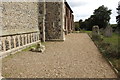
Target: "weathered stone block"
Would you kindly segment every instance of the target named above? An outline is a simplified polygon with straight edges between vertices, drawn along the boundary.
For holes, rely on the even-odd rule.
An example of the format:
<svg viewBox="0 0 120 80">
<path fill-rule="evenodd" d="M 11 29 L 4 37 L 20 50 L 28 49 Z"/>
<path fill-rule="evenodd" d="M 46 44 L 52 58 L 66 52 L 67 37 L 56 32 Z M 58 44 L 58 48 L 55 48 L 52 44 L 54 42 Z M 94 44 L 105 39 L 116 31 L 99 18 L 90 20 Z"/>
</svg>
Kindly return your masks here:
<svg viewBox="0 0 120 80">
<path fill-rule="evenodd" d="M 99 35 L 99 26 L 93 26 L 92 31 L 92 35 Z"/>
<path fill-rule="evenodd" d="M 104 36 L 109 37 L 113 36 L 112 35 L 112 31 L 113 33 L 112 28 L 113 27 L 109 26 L 105 28 L 104 32 Z"/>
</svg>

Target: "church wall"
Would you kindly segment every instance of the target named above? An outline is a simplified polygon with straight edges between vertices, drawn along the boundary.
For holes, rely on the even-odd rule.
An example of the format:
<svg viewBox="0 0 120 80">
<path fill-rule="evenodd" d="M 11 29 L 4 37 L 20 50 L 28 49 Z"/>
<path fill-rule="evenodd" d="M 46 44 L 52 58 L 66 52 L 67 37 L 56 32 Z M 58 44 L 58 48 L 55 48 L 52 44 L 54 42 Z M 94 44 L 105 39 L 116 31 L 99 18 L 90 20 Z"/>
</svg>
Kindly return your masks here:
<svg viewBox="0 0 120 80">
<path fill-rule="evenodd" d="M 36 43 L 40 41 L 51 40 L 56 40 L 61 41 L 65 40 L 65 31 L 70 32 L 71 32 L 72 28 L 73 16 L 69 9 L 65 4 L 64 2 L 2 2 L 2 4 L 0 4 L 0 41 L 0 55 L 1 57 L 1 52 L 13 52 L 16 50 L 22 49 L 24 47 L 29 46 Z M 68 11 L 68 13 L 67 14 L 66 7 Z"/>
<path fill-rule="evenodd" d="M 2 2 L 2 4 L 0 4 L 1 13 L 1 17 L 2 23 L 0 23 L 3 26 L 0 26 L 2 33 L 1 31 L 0 37 L 0 41 L 2 46 L 1 47 L 0 52 L 4 52 L 7 51 L 23 46 L 36 42 L 38 42 L 40 39 L 40 28 L 38 27 L 39 23 L 40 22 L 43 20 L 39 20 L 43 18 L 37 18 L 43 15 L 40 15 L 38 9 L 39 11 L 38 3 L 36 2 Z"/>
<path fill-rule="evenodd" d="M 62 14 L 64 13 L 62 13 L 63 7 L 63 3 L 61 2 L 46 2 L 46 14 L 47 14 L 45 18 L 45 35 L 46 33 L 45 37 L 46 35 L 46 40 L 64 40 L 63 33 L 63 28 L 62 21 L 63 23 L 63 18 Z"/>
</svg>

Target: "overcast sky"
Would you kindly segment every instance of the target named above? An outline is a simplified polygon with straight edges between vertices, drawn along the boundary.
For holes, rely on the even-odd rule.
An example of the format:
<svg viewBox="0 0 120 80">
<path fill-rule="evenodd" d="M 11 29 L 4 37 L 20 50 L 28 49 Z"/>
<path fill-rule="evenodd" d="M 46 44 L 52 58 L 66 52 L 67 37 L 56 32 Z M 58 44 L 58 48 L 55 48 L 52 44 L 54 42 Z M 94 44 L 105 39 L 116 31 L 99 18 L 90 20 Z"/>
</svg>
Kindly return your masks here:
<svg viewBox="0 0 120 80">
<path fill-rule="evenodd" d="M 74 17 L 75 19 L 73 20 L 78 21 L 81 19 L 85 20 L 86 19 L 90 17 L 90 15 L 92 15 L 94 10 L 98 8 L 99 6 L 104 5 L 105 7 L 109 7 L 107 8 L 112 10 L 112 12 L 110 22 L 110 23 L 115 24 L 116 22 L 116 16 L 118 15 L 117 12 L 116 8 L 118 7 L 118 3 L 120 0 L 67 0 L 67 1 L 71 7 L 74 13 Z"/>
</svg>

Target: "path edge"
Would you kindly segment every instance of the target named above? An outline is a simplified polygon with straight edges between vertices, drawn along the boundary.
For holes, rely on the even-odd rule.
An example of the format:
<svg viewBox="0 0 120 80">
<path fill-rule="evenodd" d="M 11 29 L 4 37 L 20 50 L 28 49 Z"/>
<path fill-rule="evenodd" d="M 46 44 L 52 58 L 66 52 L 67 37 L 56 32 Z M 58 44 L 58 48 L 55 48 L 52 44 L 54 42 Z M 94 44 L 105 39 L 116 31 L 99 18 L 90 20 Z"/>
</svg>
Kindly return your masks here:
<svg viewBox="0 0 120 80">
<path fill-rule="evenodd" d="M 95 46 L 96 46 L 98 50 L 102 56 L 107 62 L 113 70 L 119 79 L 120 77 L 119 73 L 118 75 L 118 70 L 114 67 L 111 61 L 102 54 L 101 53 L 102 53 L 99 49 L 97 44 L 92 40 L 92 36 L 91 35 L 87 33 L 87 34 L 93 42 Z"/>
</svg>

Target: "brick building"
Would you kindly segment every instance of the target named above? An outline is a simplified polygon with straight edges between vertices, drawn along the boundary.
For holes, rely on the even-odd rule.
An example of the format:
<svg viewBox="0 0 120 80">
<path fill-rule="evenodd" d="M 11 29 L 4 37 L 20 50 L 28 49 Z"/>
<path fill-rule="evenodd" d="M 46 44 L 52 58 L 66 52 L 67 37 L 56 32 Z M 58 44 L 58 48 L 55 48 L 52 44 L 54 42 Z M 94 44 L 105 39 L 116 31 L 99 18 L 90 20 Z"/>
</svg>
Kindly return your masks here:
<svg viewBox="0 0 120 80">
<path fill-rule="evenodd" d="M 66 1 L 65 4 L 65 33 L 67 34 L 73 31 L 74 29 L 73 25 L 74 27 L 74 20 L 73 22 L 74 18 L 74 17 L 72 13 L 74 12 L 72 10 Z"/>
<path fill-rule="evenodd" d="M 67 2 L 62 1 L 60 2 L 2 2 L 0 5 L 0 12 L 1 10 L 0 17 L 0 21 L 1 19 L 0 26 L 0 44 L 1 42 L 0 51 L 0 55 L 11 53 L 22 49 L 28 46 L 36 43 L 40 41 L 55 40 L 65 40 L 65 34 L 72 32 L 73 28 L 73 12 Z"/>
</svg>

